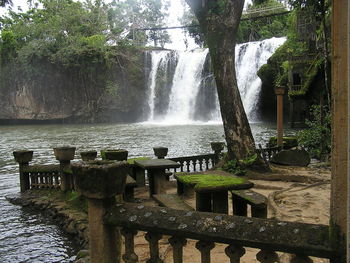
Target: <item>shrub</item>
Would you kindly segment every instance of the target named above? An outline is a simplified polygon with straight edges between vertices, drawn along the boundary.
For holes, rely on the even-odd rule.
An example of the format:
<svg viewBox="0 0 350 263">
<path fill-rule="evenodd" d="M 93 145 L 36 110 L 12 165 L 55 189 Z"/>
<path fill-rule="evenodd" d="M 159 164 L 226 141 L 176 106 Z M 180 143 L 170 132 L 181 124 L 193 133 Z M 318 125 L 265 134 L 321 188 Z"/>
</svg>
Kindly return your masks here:
<svg viewBox="0 0 350 263">
<path fill-rule="evenodd" d="M 321 121 L 321 108 L 317 105 L 313 105 L 310 110 L 310 114 L 311 118 L 308 120 L 306 120 L 306 125 L 310 128 L 300 131 L 297 136 L 299 144 L 307 150 L 310 154 L 312 158 L 320 159 L 323 154 L 329 154 L 331 150 L 331 117 L 330 112 L 323 108 L 324 114 L 324 119 L 322 124 Z"/>
</svg>

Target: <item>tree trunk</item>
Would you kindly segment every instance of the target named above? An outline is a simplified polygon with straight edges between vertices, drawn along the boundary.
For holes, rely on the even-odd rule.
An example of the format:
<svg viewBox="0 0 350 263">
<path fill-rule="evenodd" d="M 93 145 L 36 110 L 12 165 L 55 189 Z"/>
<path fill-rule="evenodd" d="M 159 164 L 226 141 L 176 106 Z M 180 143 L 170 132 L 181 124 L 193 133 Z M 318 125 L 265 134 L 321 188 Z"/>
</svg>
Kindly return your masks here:
<svg viewBox="0 0 350 263">
<path fill-rule="evenodd" d="M 236 34 L 243 8 L 244 0 L 185 0 L 194 12 L 199 22 L 202 31 L 205 35 L 210 54 L 217 87 L 218 96 L 228 150 L 228 159 L 242 159 L 256 152 L 254 141 L 245 111 L 244 110 L 237 84 L 235 69 L 235 52 Z"/>
</svg>

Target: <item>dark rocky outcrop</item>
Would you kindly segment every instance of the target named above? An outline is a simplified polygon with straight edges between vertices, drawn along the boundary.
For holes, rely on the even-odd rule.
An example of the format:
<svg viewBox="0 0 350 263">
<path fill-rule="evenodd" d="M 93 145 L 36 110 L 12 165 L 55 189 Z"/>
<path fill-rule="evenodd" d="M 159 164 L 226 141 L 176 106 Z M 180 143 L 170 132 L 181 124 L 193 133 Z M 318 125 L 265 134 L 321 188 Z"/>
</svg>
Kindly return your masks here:
<svg viewBox="0 0 350 263">
<path fill-rule="evenodd" d="M 277 164 L 283 165 L 298 166 L 306 166 L 310 164 L 310 156 L 308 152 L 306 150 L 302 149 L 292 149 L 288 150 L 283 150 L 278 153 L 272 157 L 271 162 Z"/>
<path fill-rule="evenodd" d="M 115 122 L 133 122 L 142 119 L 146 93 L 144 77 L 144 52 L 140 50 L 127 51 L 123 54 L 116 52 L 111 57 L 107 58 L 97 52 L 76 58 L 76 64 L 62 65 L 56 64 L 45 58 L 36 58 L 28 65 L 24 65 L 17 62 L 3 66 L 1 70 L 0 85 L 0 124 L 53 123 L 64 123 Z M 92 54 L 96 57 L 88 57 Z"/>
</svg>

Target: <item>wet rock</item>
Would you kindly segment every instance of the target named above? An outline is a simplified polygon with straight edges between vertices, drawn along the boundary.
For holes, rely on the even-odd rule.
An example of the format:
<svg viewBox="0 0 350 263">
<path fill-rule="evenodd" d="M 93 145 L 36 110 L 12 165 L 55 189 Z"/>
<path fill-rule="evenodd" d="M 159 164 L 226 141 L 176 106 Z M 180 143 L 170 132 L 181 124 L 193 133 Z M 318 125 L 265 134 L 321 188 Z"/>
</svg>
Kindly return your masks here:
<svg viewBox="0 0 350 263">
<path fill-rule="evenodd" d="M 292 149 L 288 150 L 283 150 L 278 153 L 272 157 L 271 162 L 277 164 L 283 165 L 298 166 L 307 166 L 309 165 L 311 160 L 309 154 L 306 150 L 302 149 Z"/>
</svg>

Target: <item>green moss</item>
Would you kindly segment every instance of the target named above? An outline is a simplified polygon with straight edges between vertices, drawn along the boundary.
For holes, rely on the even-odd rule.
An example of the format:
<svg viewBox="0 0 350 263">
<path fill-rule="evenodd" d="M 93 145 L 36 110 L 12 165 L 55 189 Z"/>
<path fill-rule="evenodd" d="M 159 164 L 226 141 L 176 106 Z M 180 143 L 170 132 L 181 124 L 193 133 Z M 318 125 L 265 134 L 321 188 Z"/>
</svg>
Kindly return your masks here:
<svg viewBox="0 0 350 263">
<path fill-rule="evenodd" d="M 106 160 L 106 158 L 105 151 L 107 150 L 102 150 L 100 151 L 102 160 Z"/>
<path fill-rule="evenodd" d="M 64 200 L 67 203 L 73 208 L 87 213 L 88 208 L 87 205 L 87 200 L 77 192 L 75 191 L 60 192 L 60 198 Z"/>
<path fill-rule="evenodd" d="M 128 164 L 134 164 L 135 161 L 146 160 L 152 159 L 149 157 L 138 157 L 136 158 L 131 158 L 127 160 Z"/>
<path fill-rule="evenodd" d="M 72 170 L 70 167 L 63 170 L 64 175 L 65 174 L 71 174 L 72 176 L 73 172 Z"/>
<path fill-rule="evenodd" d="M 238 160 L 234 159 L 236 160 L 231 160 L 227 161 L 222 167 L 222 171 L 223 170 L 232 174 L 241 176 L 244 175 L 245 175 L 246 171 L 243 169 L 242 168 Z"/>
<path fill-rule="evenodd" d="M 179 181 L 185 184 L 194 185 L 195 185 L 195 189 L 203 188 L 218 187 L 228 187 L 232 185 L 242 184 L 242 183 L 246 182 L 246 180 L 242 178 L 227 176 L 211 174 L 202 174 L 187 176 L 189 175 L 178 175 L 177 173 L 177 177 Z"/>
</svg>

